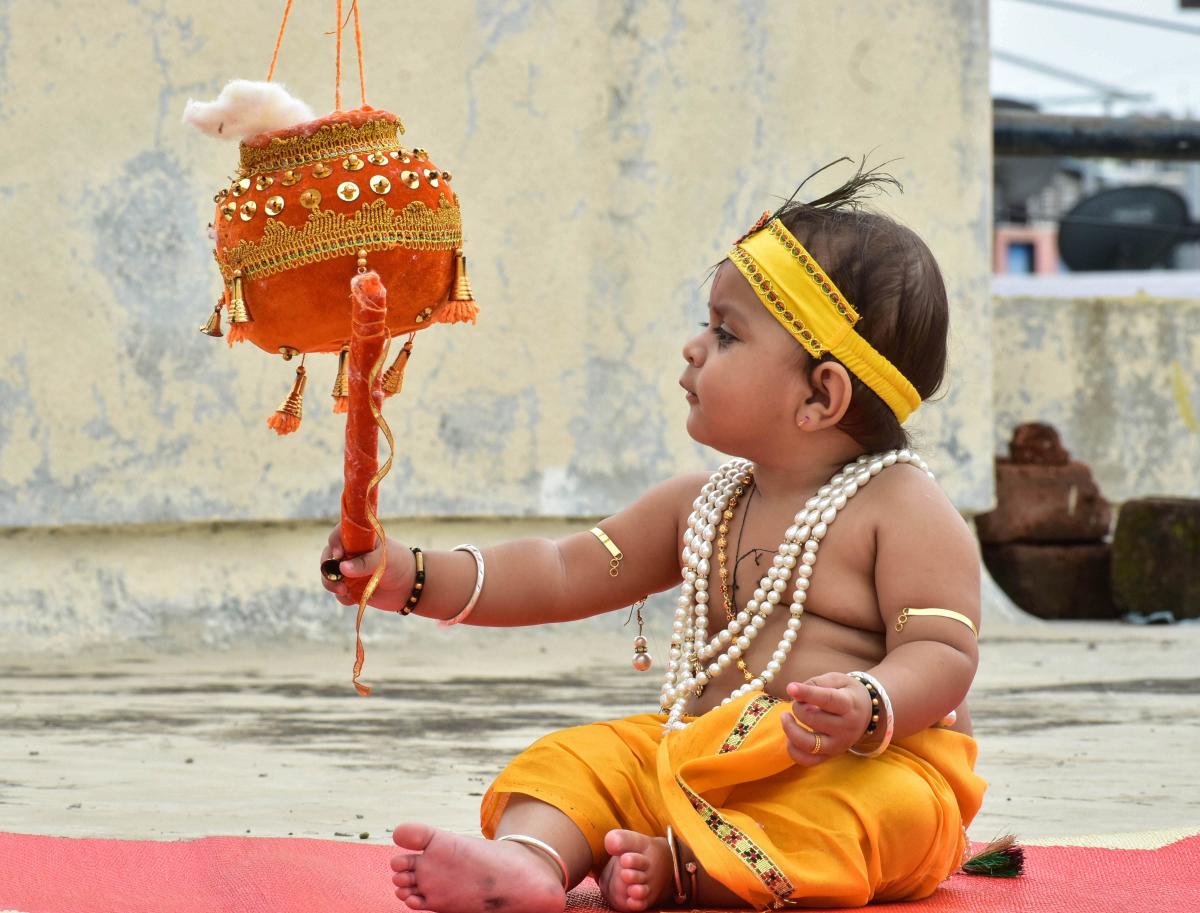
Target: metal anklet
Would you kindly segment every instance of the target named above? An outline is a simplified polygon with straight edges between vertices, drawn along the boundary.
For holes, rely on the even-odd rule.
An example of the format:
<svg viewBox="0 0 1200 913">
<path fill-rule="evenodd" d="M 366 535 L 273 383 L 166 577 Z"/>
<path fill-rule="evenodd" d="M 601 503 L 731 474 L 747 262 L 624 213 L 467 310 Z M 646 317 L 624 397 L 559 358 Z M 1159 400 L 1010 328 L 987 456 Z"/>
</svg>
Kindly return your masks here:
<svg viewBox="0 0 1200 913">
<path fill-rule="evenodd" d="M 541 852 L 554 861 L 559 868 L 561 873 L 563 889 L 565 893 L 570 890 L 570 877 L 568 867 L 560 854 L 550 845 L 532 836 L 517 834 L 507 834 L 496 839 L 500 841 L 510 841 L 530 847 Z"/>
<path fill-rule="evenodd" d="M 666 830 L 666 838 L 672 863 L 675 893 L 673 898 L 676 904 L 683 905 L 694 900 L 697 893 L 697 881 L 698 867 L 695 862 L 688 862 L 681 867 L 678 843 L 670 825 Z M 683 871 L 687 872 L 689 878 L 690 894 L 684 891 L 682 875 Z"/>
</svg>

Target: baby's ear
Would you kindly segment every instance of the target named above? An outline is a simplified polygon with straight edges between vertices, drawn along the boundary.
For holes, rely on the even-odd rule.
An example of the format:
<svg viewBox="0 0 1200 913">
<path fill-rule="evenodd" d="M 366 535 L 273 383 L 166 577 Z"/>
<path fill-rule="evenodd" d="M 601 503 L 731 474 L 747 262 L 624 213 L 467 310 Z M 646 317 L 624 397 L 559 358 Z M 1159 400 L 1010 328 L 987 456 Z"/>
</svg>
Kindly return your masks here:
<svg viewBox="0 0 1200 913">
<path fill-rule="evenodd" d="M 809 378 L 812 395 L 806 404 L 805 414 L 810 416 L 815 429 L 837 425 L 843 418 L 850 405 L 853 389 L 849 373 L 845 367 L 836 361 L 824 361 L 815 366 Z"/>
</svg>

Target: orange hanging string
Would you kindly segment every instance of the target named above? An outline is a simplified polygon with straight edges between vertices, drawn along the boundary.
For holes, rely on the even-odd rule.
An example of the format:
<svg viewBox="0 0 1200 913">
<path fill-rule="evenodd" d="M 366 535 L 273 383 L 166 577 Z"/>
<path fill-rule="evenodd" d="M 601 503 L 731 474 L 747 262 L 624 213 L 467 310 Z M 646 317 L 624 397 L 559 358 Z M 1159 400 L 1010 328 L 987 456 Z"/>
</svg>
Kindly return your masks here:
<svg viewBox="0 0 1200 913">
<path fill-rule="evenodd" d="M 353 9 L 357 58 L 359 72 L 361 103 L 364 107 L 366 104 L 365 85 L 360 17 L 358 0 L 353 0 Z"/>
<path fill-rule="evenodd" d="M 292 6 L 294 0 L 287 0 L 271 62 L 266 79 L 267 83 L 272 80 L 284 32 Z"/>
<path fill-rule="evenodd" d="M 341 111 L 341 55 L 342 33 L 343 24 L 342 11 L 343 7 L 342 0 L 336 0 L 336 62 L 335 85 L 335 111 Z"/>
</svg>

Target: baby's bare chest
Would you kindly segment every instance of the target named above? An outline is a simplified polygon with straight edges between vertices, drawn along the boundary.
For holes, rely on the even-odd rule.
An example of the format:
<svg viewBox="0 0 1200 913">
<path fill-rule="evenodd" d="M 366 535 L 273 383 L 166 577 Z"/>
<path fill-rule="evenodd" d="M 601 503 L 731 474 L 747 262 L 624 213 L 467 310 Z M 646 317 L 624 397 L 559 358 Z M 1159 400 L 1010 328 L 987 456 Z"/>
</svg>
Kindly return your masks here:
<svg viewBox="0 0 1200 913">
<path fill-rule="evenodd" d="M 883 632 L 874 577 L 875 542 L 874 525 L 869 511 L 853 509 L 855 505 L 848 505 L 825 535 L 807 578 L 805 611 L 833 625 L 845 627 L 855 632 Z M 757 515 L 752 511 L 735 518 L 728 535 L 725 551 L 728 574 L 726 591 L 738 611 L 762 588 L 775 561 L 787 527 L 793 518 L 778 511 L 760 510 Z M 785 608 L 790 604 L 800 575 L 793 572 L 779 603 Z"/>
</svg>

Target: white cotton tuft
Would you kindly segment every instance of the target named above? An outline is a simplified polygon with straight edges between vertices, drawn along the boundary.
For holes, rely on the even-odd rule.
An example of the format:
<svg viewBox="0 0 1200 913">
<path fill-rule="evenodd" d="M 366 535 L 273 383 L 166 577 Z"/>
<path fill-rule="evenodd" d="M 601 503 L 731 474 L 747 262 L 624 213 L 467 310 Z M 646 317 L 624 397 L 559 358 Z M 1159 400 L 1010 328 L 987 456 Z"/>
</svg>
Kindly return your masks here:
<svg viewBox="0 0 1200 913">
<path fill-rule="evenodd" d="M 225 86 L 215 101 L 205 102 L 189 99 L 183 114 L 183 121 L 195 127 L 202 132 L 217 138 L 242 140 L 262 133 L 290 127 L 315 119 L 315 114 L 307 104 L 293 96 L 280 84 L 239 79 L 234 79 Z"/>
</svg>

